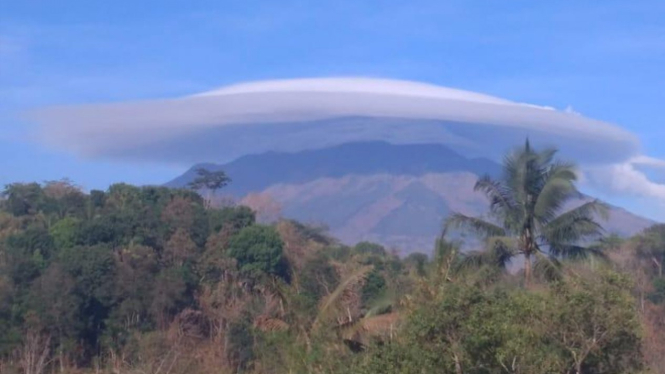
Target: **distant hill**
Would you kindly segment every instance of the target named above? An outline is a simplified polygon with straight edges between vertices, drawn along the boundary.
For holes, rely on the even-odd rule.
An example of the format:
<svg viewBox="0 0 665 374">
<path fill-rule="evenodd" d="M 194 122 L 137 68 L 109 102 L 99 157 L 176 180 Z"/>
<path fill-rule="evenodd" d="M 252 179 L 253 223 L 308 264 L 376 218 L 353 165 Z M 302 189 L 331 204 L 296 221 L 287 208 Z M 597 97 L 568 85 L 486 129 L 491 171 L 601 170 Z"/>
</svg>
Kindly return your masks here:
<svg viewBox="0 0 665 374">
<path fill-rule="evenodd" d="M 499 165 L 487 159 L 468 159 L 440 144 L 395 145 L 383 142 L 362 142 L 342 145 L 325 149 L 288 153 L 272 152 L 242 157 L 225 165 L 199 164 L 166 185 L 173 187 L 183 187 L 193 179 L 197 166 L 215 170 L 223 170 L 234 180 L 223 192 L 239 199 L 252 192 L 266 193 L 281 204 L 283 216 L 307 222 L 325 224 L 330 228 L 333 235 L 348 243 L 370 240 L 408 252 L 417 250 L 429 252 L 445 217 L 454 211 L 472 215 L 486 214 L 487 204 L 485 197 L 472 191 L 479 174 L 497 175 L 501 169 Z M 634 234 L 655 223 L 617 207 L 612 207 L 609 220 L 604 224 L 606 230 L 624 236 Z M 584 197 L 572 204 L 581 204 L 590 197 Z"/>
</svg>

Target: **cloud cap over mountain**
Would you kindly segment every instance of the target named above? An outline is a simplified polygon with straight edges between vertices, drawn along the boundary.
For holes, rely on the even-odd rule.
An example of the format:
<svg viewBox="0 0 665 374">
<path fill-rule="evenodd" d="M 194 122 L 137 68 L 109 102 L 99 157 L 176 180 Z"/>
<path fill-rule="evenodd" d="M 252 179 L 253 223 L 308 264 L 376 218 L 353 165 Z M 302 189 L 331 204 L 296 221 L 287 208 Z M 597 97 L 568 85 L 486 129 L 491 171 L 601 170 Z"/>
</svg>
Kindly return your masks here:
<svg viewBox="0 0 665 374">
<path fill-rule="evenodd" d="M 582 167 L 583 182 L 599 191 L 655 199 L 665 204 L 665 185 L 654 180 L 644 170 L 644 160 L 649 160 L 648 167 L 665 170 L 662 162 L 642 154 L 639 141 L 635 135 L 617 126 L 585 117 L 573 112 L 515 102 L 478 93 L 408 81 L 364 78 L 313 78 L 242 83 L 182 98 L 121 103 L 45 108 L 30 114 L 38 124 L 36 137 L 47 144 L 84 157 L 131 161 L 146 161 L 184 165 L 202 162 L 227 162 L 243 155 L 274 151 L 290 152 L 333 146 L 350 142 L 379 140 L 399 144 L 442 143 L 465 155 L 487 157 L 498 160 L 505 151 L 529 137 L 536 146 L 556 146 L 564 158 L 576 160 Z"/>
<path fill-rule="evenodd" d="M 399 143 L 439 142 L 487 156 L 494 156 L 528 135 L 534 142 L 556 145 L 569 156 L 593 163 L 617 162 L 637 156 L 640 144 L 634 135 L 616 126 L 551 108 L 518 103 L 482 94 L 409 81 L 361 78 L 317 78 L 258 82 L 238 84 L 184 98 L 125 103 L 46 108 L 31 115 L 41 124 L 38 137 L 51 145 L 88 157 L 116 158 L 181 163 L 208 161 L 227 161 L 246 154 L 275 150 L 288 151 L 316 148 L 354 141 L 383 140 Z"/>
</svg>

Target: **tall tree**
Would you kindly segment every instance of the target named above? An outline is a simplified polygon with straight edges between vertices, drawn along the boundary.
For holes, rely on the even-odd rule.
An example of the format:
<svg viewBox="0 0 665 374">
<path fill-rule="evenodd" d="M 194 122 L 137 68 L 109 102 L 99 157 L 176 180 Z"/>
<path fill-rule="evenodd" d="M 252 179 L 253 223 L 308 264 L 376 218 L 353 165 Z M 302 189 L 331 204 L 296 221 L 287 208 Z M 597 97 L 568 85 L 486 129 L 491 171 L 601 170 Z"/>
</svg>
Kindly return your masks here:
<svg viewBox="0 0 665 374">
<path fill-rule="evenodd" d="M 207 169 L 203 168 L 195 169 L 197 176 L 193 181 L 188 184 L 189 188 L 196 190 L 206 189 L 214 195 L 216 191 L 226 186 L 232 180 L 227 176 L 225 172 L 221 170 L 217 171 L 211 171 Z"/>
<path fill-rule="evenodd" d="M 457 213 L 451 216 L 446 223 L 447 228 L 470 230 L 484 239 L 487 245 L 486 250 L 469 254 L 464 263 L 477 265 L 486 264 L 504 267 L 516 256 L 523 256 L 526 285 L 531 281 L 533 265 L 550 276 L 557 274 L 560 259 L 585 257 L 592 253 L 600 254 L 596 248 L 583 245 L 602 234 L 602 228 L 595 218 L 596 214 L 605 215 L 606 207 L 598 201 L 590 201 L 564 213 L 563 208 L 572 198 L 581 196 L 574 185 L 577 178 L 574 164 L 555 160 L 556 149 L 533 150 L 527 138 L 525 145 L 506 156 L 503 163 L 503 172 L 500 179 L 495 180 L 488 176 L 480 177 L 475 186 L 475 190 L 484 193 L 490 201 L 490 219 L 486 220 Z"/>
</svg>

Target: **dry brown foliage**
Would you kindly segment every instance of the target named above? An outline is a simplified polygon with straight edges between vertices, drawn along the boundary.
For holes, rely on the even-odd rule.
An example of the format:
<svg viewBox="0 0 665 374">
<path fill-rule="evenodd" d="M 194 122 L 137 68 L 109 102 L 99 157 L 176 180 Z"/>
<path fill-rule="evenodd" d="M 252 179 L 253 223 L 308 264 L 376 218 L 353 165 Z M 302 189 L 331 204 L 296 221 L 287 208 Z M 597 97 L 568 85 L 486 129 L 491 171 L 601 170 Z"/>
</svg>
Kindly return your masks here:
<svg viewBox="0 0 665 374">
<path fill-rule="evenodd" d="M 49 181 L 45 182 L 43 189 L 45 195 L 52 198 L 59 199 L 71 194 L 78 194 L 83 195 L 82 190 L 80 186 L 76 185 L 68 179 L 61 179 L 63 180 Z"/>
<path fill-rule="evenodd" d="M 34 329 L 31 329 L 25 333 L 23 345 L 18 352 L 18 360 L 22 369 L 24 374 L 41 374 L 46 372 L 46 369 L 50 361 L 50 348 L 51 336 Z"/>
<path fill-rule="evenodd" d="M 194 203 L 187 199 L 179 196 L 175 196 L 164 209 L 161 216 L 162 221 L 173 228 L 182 228 L 187 229 L 191 228 L 194 222 Z"/>
<path fill-rule="evenodd" d="M 643 315 L 644 338 L 643 341 L 643 353 L 646 366 L 653 370 L 654 374 L 665 367 L 665 306 L 657 306 L 647 302 Z"/>
<path fill-rule="evenodd" d="M 270 194 L 264 193 L 250 193 L 241 200 L 240 204 L 247 206 L 251 209 L 256 212 L 256 218 L 258 223 L 269 223 L 277 221 L 281 216 L 282 208 L 281 204 L 274 199 Z"/>
<path fill-rule="evenodd" d="M 178 228 L 165 245 L 164 252 L 164 259 L 166 263 L 181 266 L 188 259 L 195 255 L 197 248 L 196 244 L 192 240 L 187 230 L 182 228 Z"/>
</svg>

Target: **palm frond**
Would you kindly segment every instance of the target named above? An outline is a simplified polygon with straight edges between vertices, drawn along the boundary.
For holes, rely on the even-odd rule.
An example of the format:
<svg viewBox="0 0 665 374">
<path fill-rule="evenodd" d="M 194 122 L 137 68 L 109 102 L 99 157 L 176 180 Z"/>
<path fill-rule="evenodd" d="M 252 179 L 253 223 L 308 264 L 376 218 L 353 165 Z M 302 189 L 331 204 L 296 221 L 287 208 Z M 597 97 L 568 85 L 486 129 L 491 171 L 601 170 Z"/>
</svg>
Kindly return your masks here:
<svg viewBox="0 0 665 374">
<path fill-rule="evenodd" d="M 495 236 L 505 236 L 506 234 L 505 230 L 501 227 L 497 225 L 479 218 L 471 217 L 459 213 L 455 213 L 446 220 L 444 226 L 446 230 L 450 228 L 461 230 L 466 230 L 476 234 L 484 238 Z"/>
<path fill-rule="evenodd" d="M 459 248 L 460 246 L 458 242 L 452 241 L 442 238 L 436 240 L 434 255 L 434 259 L 437 263 L 445 259 L 449 259 L 452 256 L 459 252 Z"/>
<path fill-rule="evenodd" d="M 522 152 L 514 152 L 505 156 L 503 163 L 503 176 L 502 178 L 505 185 L 510 192 L 513 200 L 516 205 L 521 205 L 525 198 L 526 193 L 525 188 L 526 182 L 527 162 L 522 150 Z"/>
<path fill-rule="evenodd" d="M 396 303 L 396 297 L 392 292 L 387 292 L 382 296 L 371 302 L 368 310 L 364 313 L 364 317 L 368 317 L 375 316 L 388 313 L 392 311 L 394 306 Z"/>
<path fill-rule="evenodd" d="M 543 177 L 543 185 L 538 193 L 534 208 L 534 214 L 537 220 L 542 224 L 544 224 L 555 218 L 563 206 L 573 195 L 577 191 L 573 183 L 576 178 L 573 164 L 565 163 L 556 163 L 549 168 Z"/>
<path fill-rule="evenodd" d="M 556 153 L 556 149 L 551 148 L 538 152 L 534 152 L 526 157 L 526 175 L 524 188 L 527 194 L 526 206 L 532 211 L 536 204 L 537 199 L 552 176 L 553 166 L 553 159 Z"/>
<path fill-rule="evenodd" d="M 355 341 L 363 345 L 368 343 L 368 337 L 381 336 L 385 336 L 395 331 L 397 323 L 399 319 L 399 314 L 393 311 L 393 306 L 395 303 L 395 296 L 387 294 L 385 296 L 373 302 L 369 309 L 362 317 L 344 321 L 344 322 L 336 326 L 336 330 L 341 337 L 346 340 Z"/>
<path fill-rule="evenodd" d="M 357 320 L 348 322 L 341 325 L 337 326 L 337 331 L 343 339 L 355 341 L 364 345 L 368 344 L 368 337 L 379 336 L 389 336 L 395 332 L 399 323 L 400 317 L 398 313 L 394 312 L 385 314 L 366 316 Z"/>
<path fill-rule="evenodd" d="M 527 142 L 524 148 L 518 148 L 512 153 L 507 156 L 504 161 L 504 182 L 511 192 L 516 205 L 522 208 L 514 210 L 514 214 L 520 213 L 522 217 L 515 220 L 518 221 L 523 220 L 532 210 L 535 203 L 534 199 L 538 194 L 542 186 L 543 177 L 546 172 L 546 167 L 543 163 L 543 160 L 550 159 L 554 154 L 548 155 L 548 151 L 539 153 L 533 150 Z"/>
<path fill-rule="evenodd" d="M 504 268 L 509 264 L 513 257 L 514 257 L 518 254 L 517 249 L 517 241 L 514 237 L 500 236 L 494 236 L 486 239 L 486 247 L 488 252 L 494 259 L 494 261 L 499 267 Z"/>
<path fill-rule="evenodd" d="M 526 210 L 525 215 L 532 213 L 537 198 L 551 176 L 553 158 L 556 154 L 556 149 L 552 148 L 538 152 L 532 149 L 528 143 L 522 148 L 518 148 L 504 159 L 504 184 L 512 191 L 515 202 Z"/>
<path fill-rule="evenodd" d="M 553 163 L 554 158 L 558 152 L 557 148 L 553 148 L 549 147 L 551 148 L 546 148 L 539 151 L 540 152 L 536 152 L 534 157 L 535 161 L 540 168 L 545 168 Z"/>
<path fill-rule="evenodd" d="M 577 168 L 576 164 L 571 162 L 557 161 L 551 164 L 548 168 L 546 175 L 546 179 L 561 179 L 568 180 L 572 182 L 577 180 L 577 174 L 576 172 Z"/>
<path fill-rule="evenodd" d="M 540 252 L 536 252 L 536 258 L 533 265 L 533 274 L 538 278 L 550 282 L 561 280 L 563 278 L 562 265 L 560 261 L 556 258 L 552 256 L 549 256 Z"/>
<path fill-rule="evenodd" d="M 474 191 L 480 191 L 486 195 L 490 202 L 490 211 L 494 213 L 504 212 L 510 212 L 514 207 L 514 203 L 510 194 L 510 190 L 503 185 L 500 181 L 493 180 L 487 174 L 477 181 L 474 187 Z"/>
<path fill-rule="evenodd" d="M 460 251 L 461 243 L 458 241 L 452 241 L 447 238 L 447 228 L 444 228 L 438 240 L 436 240 L 433 259 L 436 265 L 436 269 L 441 269 L 454 263 L 458 260 Z"/>
<path fill-rule="evenodd" d="M 513 257 L 514 257 L 518 254 L 514 247 L 514 239 L 506 237 L 501 237 L 498 236 L 494 237 L 488 238 L 487 242 L 488 246 L 486 250 L 467 252 L 459 262 L 457 267 L 459 271 L 477 269 L 486 266 L 497 268 L 504 269 L 509 265 Z"/>
<path fill-rule="evenodd" d="M 606 211 L 606 206 L 598 201 L 594 200 L 571 210 L 556 217 L 543 227 L 541 235 L 543 240 L 553 247 L 569 243 L 573 243 L 601 236 L 604 230 L 600 224 L 595 220 L 594 216 L 600 215 L 602 217 Z"/>
<path fill-rule="evenodd" d="M 313 324 L 313 328 L 315 329 L 319 327 L 322 320 L 328 319 L 335 311 L 338 304 L 347 290 L 364 280 L 368 273 L 372 270 L 373 266 L 369 265 L 367 266 L 363 266 L 358 269 L 348 276 L 337 286 L 333 292 L 328 295 L 323 299 L 318 311 L 317 316 Z"/>
<path fill-rule="evenodd" d="M 569 244 L 563 244 L 555 246 L 550 246 L 549 251 L 550 254 L 559 258 L 576 261 L 579 260 L 583 260 L 591 257 L 603 260 L 607 260 L 607 256 L 601 248 L 596 246 L 585 246 Z"/>
<path fill-rule="evenodd" d="M 457 271 L 474 270 L 480 268 L 492 262 L 488 260 L 488 256 L 486 251 L 472 251 L 465 253 L 457 265 Z"/>
<path fill-rule="evenodd" d="M 398 313 L 394 312 L 385 314 L 370 316 L 363 318 L 363 326 L 364 330 L 369 332 L 375 334 L 391 330 L 394 330 L 396 323 L 398 323 L 400 317 Z"/>
<path fill-rule="evenodd" d="M 588 202 L 576 208 L 569 211 L 570 212 L 580 211 L 581 212 L 587 212 L 583 214 L 594 215 L 603 220 L 607 220 L 609 218 L 609 214 L 610 210 L 608 205 L 604 203 L 597 199 Z"/>
</svg>

